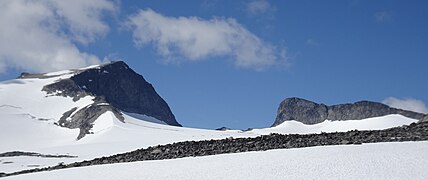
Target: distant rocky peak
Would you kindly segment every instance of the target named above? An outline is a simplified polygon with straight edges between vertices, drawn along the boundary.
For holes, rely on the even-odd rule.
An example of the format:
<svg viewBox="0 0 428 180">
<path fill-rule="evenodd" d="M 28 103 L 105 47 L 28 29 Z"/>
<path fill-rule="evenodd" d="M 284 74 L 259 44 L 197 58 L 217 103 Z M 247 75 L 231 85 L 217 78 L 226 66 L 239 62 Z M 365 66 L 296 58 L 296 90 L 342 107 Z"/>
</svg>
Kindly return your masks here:
<svg viewBox="0 0 428 180">
<path fill-rule="evenodd" d="M 272 126 L 279 125 L 285 121 L 294 120 L 301 122 L 305 124 L 316 124 L 322 122 L 326 120 L 359 120 L 368 118 L 377 117 L 383 116 L 391 114 L 399 114 L 410 118 L 417 119 L 422 119 L 426 116 L 424 114 L 393 108 L 381 103 L 368 101 L 361 101 L 353 103 L 335 105 L 329 106 L 322 104 L 317 103 L 301 98 L 294 97 L 292 98 L 288 98 L 281 102 L 280 106 L 279 106 L 276 119 Z"/>
</svg>

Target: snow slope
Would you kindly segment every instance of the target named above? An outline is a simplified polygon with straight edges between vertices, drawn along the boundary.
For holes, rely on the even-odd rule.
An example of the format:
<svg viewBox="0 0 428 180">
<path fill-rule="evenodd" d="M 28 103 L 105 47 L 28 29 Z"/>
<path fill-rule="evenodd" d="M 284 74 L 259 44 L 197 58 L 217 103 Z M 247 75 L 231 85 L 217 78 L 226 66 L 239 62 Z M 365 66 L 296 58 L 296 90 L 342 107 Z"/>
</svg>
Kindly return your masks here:
<svg viewBox="0 0 428 180">
<path fill-rule="evenodd" d="M 93 97 L 87 96 L 75 102 L 70 97 L 52 96 L 42 91 L 43 86 L 72 76 L 75 71 L 61 71 L 47 74 L 42 78 L 19 79 L 8 81 L 0 82 L 0 143 L 0 153 L 14 151 L 37 152 L 43 154 L 67 154 L 77 156 L 79 158 L 58 158 L 14 157 L 0 158 L 0 168 L 0 172 L 13 172 L 30 168 L 51 166 L 63 162 L 68 163 L 96 158 L 134 150 L 154 145 L 171 143 L 179 141 L 192 140 L 218 139 L 232 136 L 238 137 L 254 136 L 250 133 L 243 133 L 239 131 L 221 131 L 186 128 L 157 124 L 155 118 L 142 115 L 130 114 L 131 116 L 124 114 L 125 123 L 120 122 L 111 112 L 103 113 L 96 121 L 92 129 L 93 134 L 89 134 L 79 141 L 75 140 L 79 133 L 79 129 L 70 129 L 58 126 L 54 124 L 59 120 L 63 113 L 75 107 L 82 108 L 93 103 Z M 133 117 L 141 118 L 148 121 L 143 121 Z M 2 162 L 13 162 L 11 163 L 1 163 Z"/>
<path fill-rule="evenodd" d="M 52 96 L 42 91 L 43 86 L 59 80 L 71 77 L 76 71 L 67 70 L 45 74 L 42 78 L 19 79 L 0 82 L 0 153 L 12 151 L 20 151 L 35 152 L 45 154 L 70 154 L 78 158 L 49 158 L 27 157 L 9 157 L 0 159 L 0 172 L 12 172 L 30 168 L 51 166 L 63 162 L 68 163 L 96 158 L 134 150 L 151 146 L 189 140 L 195 140 L 218 139 L 230 137 L 252 137 L 264 134 L 277 133 L 315 133 L 337 131 L 344 131 L 356 129 L 383 129 L 411 123 L 417 121 L 400 115 L 391 115 L 363 120 L 347 121 L 327 121 L 314 125 L 306 125 L 293 121 L 288 121 L 276 127 L 246 131 L 234 130 L 220 131 L 170 126 L 161 124 L 154 118 L 143 115 L 129 113 L 124 115 L 124 123 L 119 121 L 111 112 L 107 112 L 99 117 L 95 122 L 90 134 L 86 135 L 83 139 L 77 141 L 76 137 L 80 134 L 78 129 L 70 129 L 58 126 L 54 124 L 59 120 L 63 113 L 75 107 L 79 109 L 93 103 L 93 97 L 87 96 L 75 102 L 70 97 Z M 1 163 L 2 162 L 13 162 L 11 163 Z"/>
<path fill-rule="evenodd" d="M 427 166 L 428 162 L 428 142 L 419 142 L 385 143 L 338 146 L 330 146 L 256 152 L 252 152 L 177 159 L 114 164 L 93 166 L 76 168 L 22 175 L 6 178 L 11 180 L 42 179 L 46 180 L 53 179 L 98 179 L 102 180 L 115 179 L 218 179 L 389 179 L 410 179 L 415 180 L 428 178 Z"/>
<path fill-rule="evenodd" d="M 333 132 L 344 132 L 356 129 L 361 130 L 378 130 L 390 128 L 399 126 L 403 125 L 407 125 L 419 121 L 414 119 L 413 119 L 402 116 L 402 115 L 394 114 L 380 117 L 369 118 L 361 120 L 334 121 L 327 120 L 321 123 L 316 124 L 312 125 L 307 125 L 297 121 L 287 121 L 277 126 L 269 128 L 260 129 L 256 129 L 251 132 L 259 134 L 281 133 L 294 134 L 306 134 L 310 133 Z"/>
</svg>

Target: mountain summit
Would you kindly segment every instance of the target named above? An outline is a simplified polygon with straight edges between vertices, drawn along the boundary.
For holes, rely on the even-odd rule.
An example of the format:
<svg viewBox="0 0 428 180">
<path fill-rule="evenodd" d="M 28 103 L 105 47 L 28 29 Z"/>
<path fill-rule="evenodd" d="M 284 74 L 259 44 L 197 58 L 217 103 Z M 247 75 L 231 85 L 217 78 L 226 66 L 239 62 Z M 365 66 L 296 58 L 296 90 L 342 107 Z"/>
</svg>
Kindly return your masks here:
<svg viewBox="0 0 428 180">
<path fill-rule="evenodd" d="M 106 101 L 116 108 L 125 112 L 141 114 L 153 117 L 170 125 L 181 126 L 176 120 L 168 105 L 157 93 L 151 84 L 146 81 L 143 76 L 138 74 L 130 68 L 127 64 L 122 61 L 116 61 L 96 68 L 88 69 L 70 78 L 80 88 L 86 92 L 96 96 L 101 96 L 105 97 Z"/>
<path fill-rule="evenodd" d="M 62 71 L 53 73 L 37 74 L 22 73 L 19 79 L 37 79 L 41 81 L 45 79 L 55 79 L 53 82 L 45 84 L 41 90 L 47 93 L 47 97 L 58 96 L 67 97 L 71 97 L 74 103 L 68 110 L 64 112 L 57 122 L 58 125 L 72 129 L 76 128 L 80 129 L 79 139 L 91 132 L 92 124 L 103 114 L 108 111 L 112 112 L 118 120 L 123 121 L 123 113 L 133 116 L 145 117 L 151 120 L 170 125 L 177 126 L 181 126 L 176 120 L 167 103 L 160 97 L 151 84 L 146 81 L 143 76 L 139 75 L 134 71 L 123 61 L 115 61 L 107 64 L 92 66 L 86 68 Z M 86 97 L 93 99 L 83 107 L 78 105 Z"/>
<path fill-rule="evenodd" d="M 276 126 L 286 121 L 293 120 L 301 122 L 305 124 L 316 124 L 324 121 L 325 120 L 330 120 L 334 121 L 339 120 L 359 120 L 368 118 L 377 117 L 393 114 L 397 114 L 414 119 L 422 120 L 427 115 L 423 114 L 390 107 L 384 104 L 376 102 L 366 101 L 361 101 L 353 103 L 343 104 L 328 106 L 324 104 L 320 104 L 301 98 L 294 97 L 292 98 L 288 98 L 281 102 L 280 106 L 279 106 L 276 119 L 272 126 Z"/>
</svg>

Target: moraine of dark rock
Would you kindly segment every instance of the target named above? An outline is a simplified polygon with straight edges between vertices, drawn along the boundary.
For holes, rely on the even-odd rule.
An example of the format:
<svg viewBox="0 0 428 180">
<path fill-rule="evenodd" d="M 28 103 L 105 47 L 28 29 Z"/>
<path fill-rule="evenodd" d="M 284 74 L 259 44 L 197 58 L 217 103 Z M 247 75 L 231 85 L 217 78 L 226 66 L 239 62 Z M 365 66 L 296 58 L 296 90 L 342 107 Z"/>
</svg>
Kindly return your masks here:
<svg viewBox="0 0 428 180">
<path fill-rule="evenodd" d="M 328 119 L 329 120 L 359 120 L 368 118 L 377 117 L 393 114 L 399 114 L 411 118 L 421 120 L 425 118 L 425 114 L 418 113 L 390 107 L 384 104 L 376 102 L 364 101 L 360 101 L 355 103 L 334 105 L 328 106 L 324 104 L 320 104 L 300 98 L 293 97 L 295 98 L 288 98 L 281 102 L 277 112 L 277 116 L 275 121 L 272 126 L 277 126 L 285 121 L 294 120 L 301 122 L 305 124 L 316 124 Z"/>
<path fill-rule="evenodd" d="M 75 112 L 77 108 L 71 109 L 63 114 L 62 118 L 58 121 L 58 125 L 69 128 L 79 128 L 80 132 L 78 139 L 83 137 L 89 133 L 93 122 L 102 114 L 107 111 L 111 111 L 119 120 L 123 121 L 123 117 L 120 111 L 141 114 L 153 117 L 170 125 L 177 126 L 181 126 L 176 120 L 168 105 L 157 93 L 151 84 L 146 81 L 143 76 L 138 74 L 121 61 L 118 61 L 92 68 L 80 70 L 73 70 L 75 75 L 68 79 L 64 79 L 49 85 L 44 86 L 42 90 L 47 92 L 50 95 L 72 97 L 75 102 L 81 98 L 90 95 L 95 97 L 94 103 Z M 43 74 L 32 74 L 24 73 L 18 78 L 43 78 L 47 76 Z"/>
</svg>

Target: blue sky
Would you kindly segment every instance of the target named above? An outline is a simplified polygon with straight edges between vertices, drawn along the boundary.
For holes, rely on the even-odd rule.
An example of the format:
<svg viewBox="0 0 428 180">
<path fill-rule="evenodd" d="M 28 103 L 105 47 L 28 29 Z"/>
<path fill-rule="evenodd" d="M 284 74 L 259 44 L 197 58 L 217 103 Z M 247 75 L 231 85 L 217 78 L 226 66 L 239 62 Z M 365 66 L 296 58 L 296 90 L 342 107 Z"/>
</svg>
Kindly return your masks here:
<svg viewBox="0 0 428 180">
<path fill-rule="evenodd" d="M 74 1 L 74 6 L 62 2 L 46 1 L 29 3 L 25 1 L 1 1 L 0 25 L 4 31 L 0 31 L 0 63 L 0 81 L 16 77 L 22 71 L 41 72 L 78 67 L 107 60 L 122 60 L 152 83 L 158 92 L 169 104 L 178 121 L 185 126 L 208 128 L 217 128 L 223 126 L 239 129 L 270 126 L 274 121 L 278 105 L 284 98 L 296 96 L 327 104 L 347 103 L 362 100 L 382 101 L 394 106 L 427 112 L 428 86 L 426 82 L 428 62 L 428 1 L 414 1 L 382 0 L 376 1 L 360 0 L 312 1 L 267 1 L 263 0 L 249 1 L 161 1 L 118 1 L 96 0 L 89 4 L 84 1 Z M 9 10 L 14 8 L 27 8 L 27 13 Z"/>
</svg>

